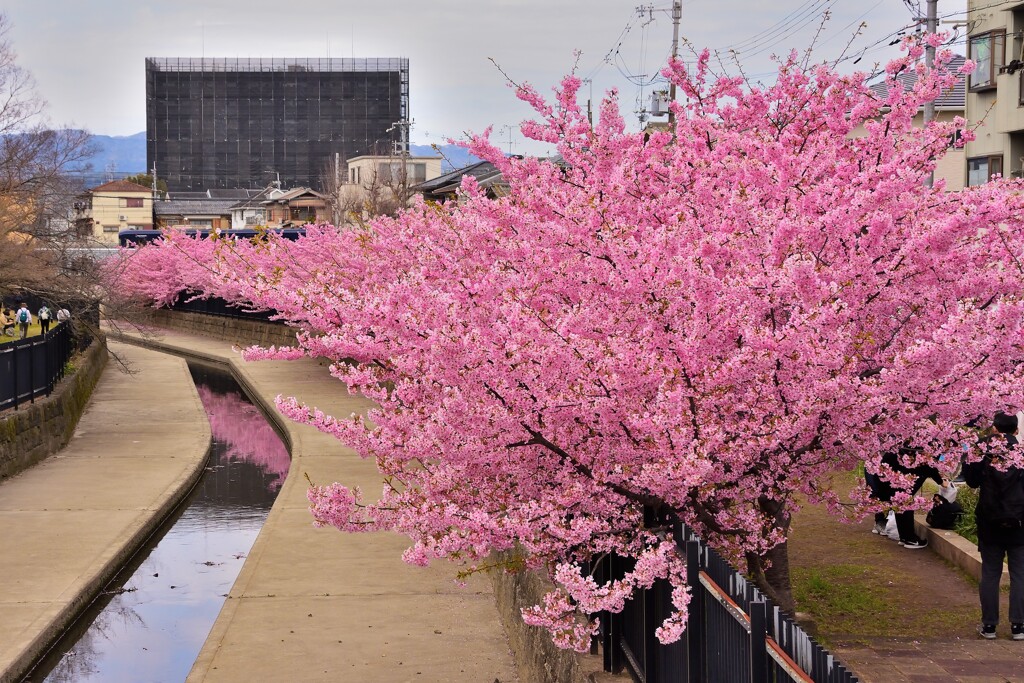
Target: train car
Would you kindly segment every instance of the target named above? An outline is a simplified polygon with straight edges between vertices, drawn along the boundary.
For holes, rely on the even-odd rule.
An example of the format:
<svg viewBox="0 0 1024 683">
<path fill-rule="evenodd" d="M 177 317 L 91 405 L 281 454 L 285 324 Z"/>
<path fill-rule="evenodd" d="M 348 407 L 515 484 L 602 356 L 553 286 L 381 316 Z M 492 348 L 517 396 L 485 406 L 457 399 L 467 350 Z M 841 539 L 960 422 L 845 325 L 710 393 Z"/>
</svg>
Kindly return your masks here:
<svg viewBox="0 0 1024 683">
<path fill-rule="evenodd" d="M 279 234 L 282 238 L 294 241 L 306 234 L 305 227 L 273 229 L 258 230 L 250 228 L 242 229 L 232 229 L 222 230 L 217 233 L 220 238 L 245 239 L 257 239 L 266 234 Z M 124 230 L 119 233 L 119 243 L 120 247 L 140 246 L 154 241 L 161 238 L 165 232 L 159 230 Z M 210 235 L 211 229 L 187 229 L 183 233 L 190 237 L 198 236 L 205 239 Z"/>
</svg>

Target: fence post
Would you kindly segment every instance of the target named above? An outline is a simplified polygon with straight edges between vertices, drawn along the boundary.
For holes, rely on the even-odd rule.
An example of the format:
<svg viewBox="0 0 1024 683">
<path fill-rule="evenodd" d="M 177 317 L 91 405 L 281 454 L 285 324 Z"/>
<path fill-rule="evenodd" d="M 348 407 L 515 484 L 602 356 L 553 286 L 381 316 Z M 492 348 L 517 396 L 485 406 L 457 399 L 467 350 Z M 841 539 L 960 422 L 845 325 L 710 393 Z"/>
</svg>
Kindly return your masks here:
<svg viewBox="0 0 1024 683">
<path fill-rule="evenodd" d="M 12 341 L 10 348 L 11 359 L 10 363 L 11 371 L 11 382 L 13 406 L 16 410 L 18 406 L 17 381 L 17 348 Z"/>
<path fill-rule="evenodd" d="M 703 659 L 705 631 L 704 626 L 704 590 L 700 580 L 700 542 L 696 540 L 686 541 L 686 567 L 687 581 L 691 594 L 688 611 L 686 635 L 687 639 L 687 653 L 688 667 L 686 683 L 704 683 L 704 664 Z"/>
<path fill-rule="evenodd" d="M 43 350 L 43 374 L 45 382 L 45 396 L 50 396 L 54 382 L 50 369 L 52 363 L 51 354 L 51 346 L 48 332 L 42 336 L 44 345 Z"/>
<path fill-rule="evenodd" d="M 28 354 L 28 359 L 29 393 L 30 403 L 34 405 L 34 401 L 36 389 L 34 382 L 34 369 L 35 361 L 34 343 L 30 342 L 26 347 Z"/>
<path fill-rule="evenodd" d="M 620 627 L 621 615 L 606 611 L 604 615 L 606 619 L 606 625 L 604 631 L 603 647 L 604 647 L 603 660 L 605 672 L 620 673 L 623 666 L 619 643 L 621 638 Z M 604 559 L 605 570 L 604 581 L 610 581 L 615 579 L 614 554 L 610 552 Z"/>
<path fill-rule="evenodd" d="M 750 642 L 749 646 L 750 658 L 750 683 L 768 683 L 767 657 L 766 646 L 766 606 L 764 601 L 751 602 L 749 606 L 750 628 Z"/>
</svg>

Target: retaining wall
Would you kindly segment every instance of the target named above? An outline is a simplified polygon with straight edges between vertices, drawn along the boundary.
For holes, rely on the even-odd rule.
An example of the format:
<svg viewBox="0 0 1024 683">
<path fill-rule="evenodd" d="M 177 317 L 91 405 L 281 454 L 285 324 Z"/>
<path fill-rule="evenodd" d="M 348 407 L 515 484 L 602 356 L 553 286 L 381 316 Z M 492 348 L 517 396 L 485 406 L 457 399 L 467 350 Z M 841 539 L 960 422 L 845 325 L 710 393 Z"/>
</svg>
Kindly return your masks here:
<svg viewBox="0 0 1024 683">
<path fill-rule="evenodd" d="M 522 679 L 534 683 L 593 683 L 631 680 L 629 676 L 624 674 L 617 676 L 603 672 L 603 661 L 600 655 L 580 654 L 570 650 L 562 650 L 553 644 L 549 633 L 543 629 L 527 625 L 522 621 L 521 612 L 523 608 L 541 604 L 543 595 L 555 587 L 548 578 L 536 572 L 526 571 L 507 573 L 500 570 L 492 570 L 491 575 L 498 609 L 516 665 Z M 501 564 L 511 559 L 511 553 L 495 553 L 492 557 L 496 563 Z"/>
<path fill-rule="evenodd" d="M 60 382 L 49 396 L 7 411 L 0 416 L 0 478 L 10 477 L 41 461 L 66 446 L 108 361 L 106 341 L 101 338 L 94 340 L 85 352 L 71 359 L 77 367 L 74 373 Z"/>
<path fill-rule="evenodd" d="M 296 346 L 295 329 L 283 324 L 213 315 L 186 311 L 177 311 L 165 309 L 157 309 L 152 312 L 151 324 L 157 326 L 203 336 L 246 346 L 252 345 L 269 346 Z"/>
</svg>

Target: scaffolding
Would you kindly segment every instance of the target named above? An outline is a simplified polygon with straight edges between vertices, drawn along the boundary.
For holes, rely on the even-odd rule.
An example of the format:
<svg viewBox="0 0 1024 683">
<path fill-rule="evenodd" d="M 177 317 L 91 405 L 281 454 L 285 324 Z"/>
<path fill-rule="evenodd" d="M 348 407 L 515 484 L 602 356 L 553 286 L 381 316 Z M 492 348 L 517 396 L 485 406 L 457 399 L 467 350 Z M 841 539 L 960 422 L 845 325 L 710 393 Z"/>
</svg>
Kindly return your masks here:
<svg viewBox="0 0 1024 683">
<path fill-rule="evenodd" d="M 320 190 L 326 170 L 333 167 L 336 158 L 347 159 L 392 148 L 394 123 L 409 121 L 409 60 L 405 58 L 146 58 L 147 123 L 147 166 L 166 182 L 170 191 L 199 191 L 214 188 L 259 188 L 278 177 L 284 187 L 308 186 Z"/>
</svg>

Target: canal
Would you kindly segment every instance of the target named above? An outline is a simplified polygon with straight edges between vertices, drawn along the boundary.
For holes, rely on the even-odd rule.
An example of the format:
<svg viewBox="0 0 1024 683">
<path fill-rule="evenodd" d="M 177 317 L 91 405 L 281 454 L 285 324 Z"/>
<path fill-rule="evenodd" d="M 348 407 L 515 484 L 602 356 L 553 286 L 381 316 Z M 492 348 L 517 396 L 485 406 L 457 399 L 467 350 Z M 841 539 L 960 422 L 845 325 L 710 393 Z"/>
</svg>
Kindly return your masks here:
<svg viewBox="0 0 1024 683">
<path fill-rule="evenodd" d="M 209 366 L 190 363 L 189 367 L 210 422 L 213 443 L 204 474 L 173 515 L 107 587 L 74 626 L 28 676 L 25 681 L 79 682 L 83 681 L 172 683 L 185 680 L 266 518 L 287 473 L 291 461 L 286 446 L 262 413 L 247 397 L 228 372 Z"/>
</svg>

